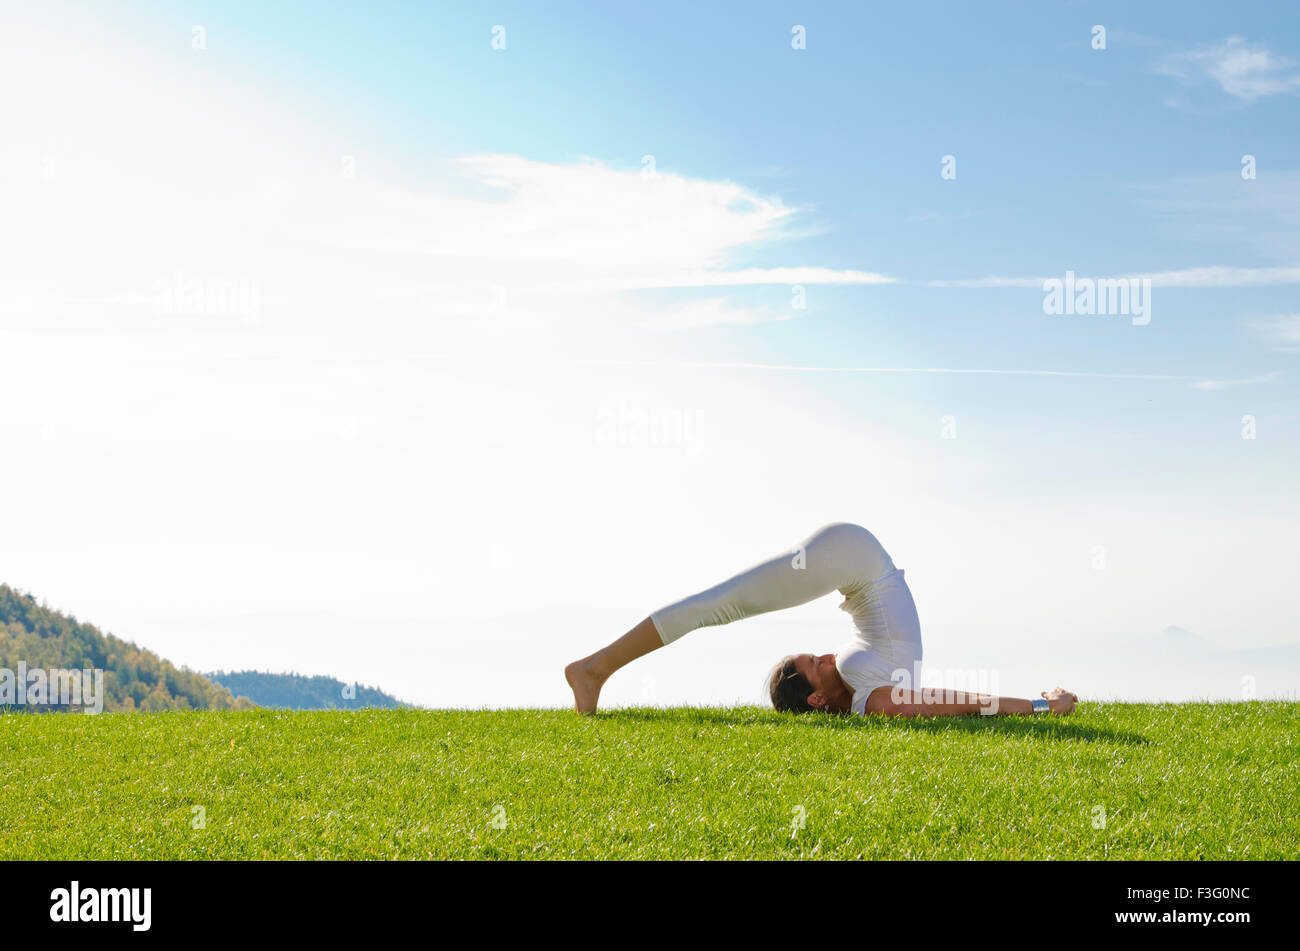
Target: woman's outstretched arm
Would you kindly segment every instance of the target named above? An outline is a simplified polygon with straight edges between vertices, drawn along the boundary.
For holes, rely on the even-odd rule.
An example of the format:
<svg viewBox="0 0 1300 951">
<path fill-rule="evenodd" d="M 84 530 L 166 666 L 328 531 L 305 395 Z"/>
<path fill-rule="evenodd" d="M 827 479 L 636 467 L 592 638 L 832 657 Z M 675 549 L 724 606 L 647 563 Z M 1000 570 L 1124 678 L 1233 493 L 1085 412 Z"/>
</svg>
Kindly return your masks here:
<svg viewBox="0 0 1300 951">
<path fill-rule="evenodd" d="M 1032 701 L 1028 699 L 995 696 L 940 689 L 929 691 L 900 690 L 892 686 L 882 686 L 874 690 L 868 698 L 864 712 L 904 717 L 1033 714 Z M 1072 713 L 1078 701 L 1077 695 L 1058 687 L 1049 693 L 1044 691 L 1041 696 L 1047 700 L 1050 711 L 1058 716 Z"/>
</svg>

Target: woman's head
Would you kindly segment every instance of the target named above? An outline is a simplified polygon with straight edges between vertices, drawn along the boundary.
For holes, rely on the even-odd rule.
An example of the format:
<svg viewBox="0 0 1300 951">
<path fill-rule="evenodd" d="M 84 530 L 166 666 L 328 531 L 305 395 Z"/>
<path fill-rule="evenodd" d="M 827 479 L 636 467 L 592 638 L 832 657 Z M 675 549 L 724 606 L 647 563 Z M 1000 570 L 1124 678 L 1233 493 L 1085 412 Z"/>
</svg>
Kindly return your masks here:
<svg viewBox="0 0 1300 951">
<path fill-rule="evenodd" d="M 809 712 L 815 709 L 808 702 L 807 698 L 813 691 L 806 677 L 797 671 L 795 655 L 788 655 L 778 662 L 771 673 L 769 681 L 769 689 L 772 705 L 777 711 L 798 713 Z"/>
<path fill-rule="evenodd" d="M 774 708 L 779 711 L 801 713 L 827 709 L 829 703 L 845 692 L 846 688 L 837 671 L 834 654 L 814 655 L 805 653 L 783 657 L 773 669 L 769 678 L 769 693 Z"/>
</svg>

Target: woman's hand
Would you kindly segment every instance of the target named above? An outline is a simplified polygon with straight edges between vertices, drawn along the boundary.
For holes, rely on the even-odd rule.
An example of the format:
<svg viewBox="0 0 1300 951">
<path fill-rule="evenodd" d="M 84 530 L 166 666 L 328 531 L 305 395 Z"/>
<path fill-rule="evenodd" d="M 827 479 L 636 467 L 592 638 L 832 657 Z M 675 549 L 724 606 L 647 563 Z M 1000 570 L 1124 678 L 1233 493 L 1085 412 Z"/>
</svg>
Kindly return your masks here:
<svg viewBox="0 0 1300 951">
<path fill-rule="evenodd" d="M 1051 693 L 1044 692 L 1040 695 L 1048 701 L 1050 710 L 1054 715 L 1066 715 L 1073 712 L 1078 701 L 1077 695 L 1058 686 Z"/>
</svg>

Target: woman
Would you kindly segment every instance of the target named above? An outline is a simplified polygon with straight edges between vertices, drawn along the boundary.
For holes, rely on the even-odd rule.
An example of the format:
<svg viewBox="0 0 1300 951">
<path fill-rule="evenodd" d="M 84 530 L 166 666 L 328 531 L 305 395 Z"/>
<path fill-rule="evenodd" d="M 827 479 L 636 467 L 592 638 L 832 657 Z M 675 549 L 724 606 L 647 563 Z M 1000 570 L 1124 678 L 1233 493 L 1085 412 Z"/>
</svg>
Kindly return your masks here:
<svg viewBox="0 0 1300 951">
<path fill-rule="evenodd" d="M 1072 713 L 1078 696 L 1059 687 L 1035 700 L 960 693 L 920 689 L 921 636 L 915 604 L 900 570 L 870 531 L 850 523 L 833 523 L 820 529 L 796 547 L 704 591 L 659 609 L 610 645 L 565 667 L 565 675 L 575 697 L 575 709 L 582 713 L 595 712 L 602 685 L 615 670 L 697 628 L 723 624 L 759 614 L 803 604 L 837 589 L 845 598 L 840 607 L 853 617 L 856 634 L 837 654 L 796 654 L 781 659 L 769 678 L 770 697 L 776 710 L 795 712 L 878 713 L 897 716 L 952 716 L 974 714 Z"/>
</svg>

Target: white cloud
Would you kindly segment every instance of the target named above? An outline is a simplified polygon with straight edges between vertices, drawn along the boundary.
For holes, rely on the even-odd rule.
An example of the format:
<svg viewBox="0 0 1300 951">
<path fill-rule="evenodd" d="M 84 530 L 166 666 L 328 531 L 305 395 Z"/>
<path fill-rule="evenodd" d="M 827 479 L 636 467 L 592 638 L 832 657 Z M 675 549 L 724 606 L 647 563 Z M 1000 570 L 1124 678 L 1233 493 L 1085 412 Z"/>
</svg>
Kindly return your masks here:
<svg viewBox="0 0 1300 951">
<path fill-rule="evenodd" d="M 1300 314 L 1287 314 L 1270 319 L 1251 322 L 1249 326 L 1266 340 L 1274 344 L 1274 348 L 1282 352 L 1295 353 L 1300 352 Z"/>
<path fill-rule="evenodd" d="M 1192 388 L 1204 390 L 1222 390 L 1247 385 L 1276 382 L 1280 376 L 1278 372 L 1274 372 L 1254 377 L 1237 379 L 1230 379 L 1200 380 L 1191 384 Z"/>
<path fill-rule="evenodd" d="M 1173 288 L 1208 288 L 1286 285 L 1300 283 L 1300 265 L 1260 267 L 1209 266 L 1152 272 L 1144 272 L 1127 275 L 1129 279 L 1151 279 L 1153 286 Z"/>
<path fill-rule="evenodd" d="M 1300 283 L 1300 265 L 1261 267 L 1207 266 L 1152 272 L 1104 275 L 1108 278 L 1135 280 L 1149 279 L 1154 287 L 1179 288 L 1209 288 L 1286 285 Z M 1041 289 L 1048 277 L 1028 277 L 988 276 L 984 278 L 940 280 L 918 282 L 928 286 L 947 287 L 1020 287 Z M 1077 274 L 1077 279 L 1097 275 Z M 1060 279 L 1062 275 L 1058 274 L 1050 277 Z"/>
<path fill-rule="evenodd" d="M 1207 77 L 1215 82 L 1226 93 L 1247 102 L 1274 95 L 1300 92 L 1300 74 L 1292 60 L 1277 55 L 1263 46 L 1252 47 L 1240 36 L 1233 35 L 1222 43 L 1169 56 L 1154 67 L 1156 72 L 1191 83 Z"/>
<path fill-rule="evenodd" d="M 927 286 L 963 288 L 1000 287 L 1031 287 L 1041 289 L 1043 283 L 1046 278 L 1034 277 L 1012 277 L 996 275 L 990 275 L 980 278 L 931 280 L 917 282 Z"/>
<path fill-rule="evenodd" d="M 911 374 L 1025 376 L 1191 382 L 1196 378 L 1182 375 L 1121 373 L 1020 368 L 1016 369 L 932 367 L 880 367 L 688 361 L 659 362 L 643 361 L 605 361 L 604 365 L 619 366 L 662 367 L 668 369 L 725 369 L 804 373 L 853 374 Z"/>
<path fill-rule="evenodd" d="M 361 188 L 355 214 L 343 219 L 347 226 L 311 231 L 327 243 L 342 248 L 434 259 L 459 278 L 476 267 L 489 270 L 499 282 L 555 294 L 606 294 L 639 289 L 764 285 L 889 283 L 890 279 L 876 273 L 810 266 L 729 269 L 724 265 L 736 255 L 784 234 L 797 211 L 733 183 L 693 179 L 661 171 L 650 177 L 637 170 L 615 170 L 587 157 L 573 164 L 544 163 L 512 155 L 478 155 L 459 161 L 465 178 L 505 193 L 505 200 L 419 196 Z M 385 209 L 384 227 L 358 228 L 357 222 Z M 394 218 L 407 222 L 404 228 L 393 228 Z"/>
<path fill-rule="evenodd" d="M 655 366 L 667 369 L 718 369 L 823 374 L 878 374 L 1033 377 L 1174 382 L 1184 384 L 1194 389 L 1217 390 L 1246 385 L 1274 382 L 1280 377 L 1276 372 L 1255 377 L 1226 380 L 1207 380 L 1182 374 L 1126 373 L 1027 368 L 889 367 L 800 365 L 726 362 L 690 362 L 604 361 L 601 365 Z"/>
<path fill-rule="evenodd" d="M 375 328 L 417 325 L 441 341 L 557 321 L 567 327 L 598 322 L 603 328 L 677 328 L 765 319 L 761 310 L 719 305 L 717 293 L 696 304 L 625 297 L 625 291 L 886 282 L 888 278 L 867 271 L 772 263 L 772 241 L 798 239 L 800 210 L 746 185 L 691 177 L 662 167 L 652 176 L 584 157 L 568 162 L 543 162 L 512 154 L 472 154 L 451 161 L 425 178 L 434 186 L 398 187 L 382 179 L 364 153 L 347 155 L 346 131 L 277 111 L 272 98 L 188 47 L 188 33 L 166 51 L 132 48 L 133 38 L 87 28 L 73 17 L 60 29 L 15 23 L 0 74 L 5 86 L 38 88 L 39 96 L 21 97 L 6 116 L 6 150 L 0 156 L 1 257 L 21 285 L 0 286 L 0 318 L 10 327 L 131 327 L 151 318 L 155 284 L 175 281 L 258 283 L 267 326 L 321 329 L 355 325 L 352 315 L 364 313 Z M 752 268 L 745 259 L 763 247 L 766 265 Z"/>
<path fill-rule="evenodd" d="M 808 284 L 853 284 L 866 285 L 895 283 L 894 279 L 877 273 L 852 270 L 839 270 L 817 267 L 781 267 L 777 268 L 751 268 L 735 271 L 689 271 L 667 276 L 658 280 L 638 283 L 628 283 L 626 287 L 673 287 L 736 286 L 770 284 L 783 285 Z"/>
<path fill-rule="evenodd" d="M 724 296 L 689 301 L 676 307 L 664 308 L 662 313 L 654 315 L 651 319 L 655 325 L 662 329 L 674 328 L 683 329 L 711 326 L 730 326 L 752 325 L 790 319 L 795 315 L 792 308 L 780 313 L 774 313 L 768 310 L 733 306 Z"/>
<path fill-rule="evenodd" d="M 474 155 L 457 160 L 464 179 L 502 194 L 468 198 L 446 194 L 413 195 L 371 186 L 360 188 L 348 207 L 353 213 L 320 236 L 324 242 L 352 249 L 381 251 L 447 260 L 457 269 L 476 263 L 507 266 L 527 273 L 532 281 L 572 279 L 575 275 L 620 286 L 672 286 L 667 274 L 723 266 L 734 253 L 780 235 L 782 226 L 796 214 L 777 198 L 765 197 L 733 183 L 708 181 L 665 172 L 647 176 L 638 169 L 617 170 L 587 157 L 572 163 L 548 163 L 511 155 Z M 359 223 L 385 226 L 356 228 Z"/>
</svg>

